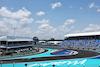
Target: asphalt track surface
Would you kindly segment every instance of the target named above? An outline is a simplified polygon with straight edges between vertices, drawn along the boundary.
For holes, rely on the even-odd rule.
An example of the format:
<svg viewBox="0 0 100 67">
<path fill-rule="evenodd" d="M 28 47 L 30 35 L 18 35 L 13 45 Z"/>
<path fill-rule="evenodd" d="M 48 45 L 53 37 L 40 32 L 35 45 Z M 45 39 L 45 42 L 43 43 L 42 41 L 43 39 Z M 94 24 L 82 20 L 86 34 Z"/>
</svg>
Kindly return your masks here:
<svg viewBox="0 0 100 67">
<path fill-rule="evenodd" d="M 24 63 L 28 62 L 26 63 L 31 62 L 45 61 L 58 60 L 69 59 L 73 59 L 86 58 L 92 57 L 100 55 L 100 53 L 91 51 L 83 50 L 78 50 L 70 49 L 66 49 L 69 50 L 73 50 L 78 52 L 78 54 L 76 55 L 69 55 L 55 56 L 41 57 L 37 57 L 29 59 L 27 58 L 22 59 L 18 59 L 4 60 L 0 60 L 1 63 L 2 61 L 2 64 L 13 64 L 13 62 L 16 63 Z M 47 52 L 47 51 L 48 50 L 44 51 Z"/>
</svg>

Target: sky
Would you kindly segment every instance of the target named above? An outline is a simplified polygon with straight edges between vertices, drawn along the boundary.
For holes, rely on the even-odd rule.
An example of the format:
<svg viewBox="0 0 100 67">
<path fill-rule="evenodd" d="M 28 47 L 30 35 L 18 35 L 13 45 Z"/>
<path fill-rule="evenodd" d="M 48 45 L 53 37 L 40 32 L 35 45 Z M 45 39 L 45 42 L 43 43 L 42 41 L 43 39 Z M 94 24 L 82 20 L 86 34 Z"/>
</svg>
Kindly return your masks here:
<svg viewBox="0 0 100 67">
<path fill-rule="evenodd" d="M 75 33 L 91 32 L 95 32 L 100 31 L 100 0 L 0 0 L 0 35 L 14 36 L 14 30 L 15 32 L 15 36 L 30 37 L 36 36 L 40 39 L 48 39 L 52 38 L 59 39 L 64 39 L 64 35 Z"/>
</svg>

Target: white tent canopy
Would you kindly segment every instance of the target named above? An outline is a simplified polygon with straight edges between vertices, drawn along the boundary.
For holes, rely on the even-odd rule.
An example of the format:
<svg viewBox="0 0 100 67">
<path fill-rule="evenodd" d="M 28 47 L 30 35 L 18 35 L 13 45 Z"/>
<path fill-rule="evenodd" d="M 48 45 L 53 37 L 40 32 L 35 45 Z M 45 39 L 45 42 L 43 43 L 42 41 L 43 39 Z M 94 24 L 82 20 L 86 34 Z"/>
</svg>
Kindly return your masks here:
<svg viewBox="0 0 100 67">
<path fill-rule="evenodd" d="M 63 37 L 70 37 L 83 36 L 91 36 L 100 35 L 100 32 L 89 32 L 85 33 L 80 33 L 68 34 Z"/>
<path fill-rule="evenodd" d="M 61 41 L 49 41 L 46 43 L 52 43 L 57 44 L 63 42 Z"/>
</svg>

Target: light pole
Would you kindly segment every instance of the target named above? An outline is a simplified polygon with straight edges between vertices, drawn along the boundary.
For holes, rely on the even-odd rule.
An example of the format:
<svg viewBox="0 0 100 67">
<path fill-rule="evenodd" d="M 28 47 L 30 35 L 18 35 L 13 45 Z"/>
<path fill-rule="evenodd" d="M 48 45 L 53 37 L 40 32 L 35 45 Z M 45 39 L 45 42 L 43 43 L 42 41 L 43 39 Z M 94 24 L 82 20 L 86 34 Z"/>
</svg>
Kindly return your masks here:
<svg viewBox="0 0 100 67">
<path fill-rule="evenodd" d="M 3 63 L 1 60 L 1 67 L 2 67 L 2 63 Z"/>
<path fill-rule="evenodd" d="M 55 67 L 55 64 L 53 64 L 53 67 Z"/>
<path fill-rule="evenodd" d="M 13 62 L 13 67 L 14 67 L 14 63 L 16 62 Z"/>
<path fill-rule="evenodd" d="M 60 33 L 58 33 L 59 38 L 60 40 Z"/>
<path fill-rule="evenodd" d="M 24 65 L 27 67 L 27 63 Z"/>
<path fill-rule="evenodd" d="M 83 64 L 83 67 L 85 67 L 85 64 Z"/>
<path fill-rule="evenodd" d="M 69 67 L 69 63 L 68 66 Z"/>
<path fill-rule="evenodd" d="M 14 28 L 14 38 L 15 36 L 15 32 L 16 28 Z"/>
<path fill-rule="evenodd" d="M 39 62 L 39 67 L 40 67 L 41 64 Z"/>
</svg>

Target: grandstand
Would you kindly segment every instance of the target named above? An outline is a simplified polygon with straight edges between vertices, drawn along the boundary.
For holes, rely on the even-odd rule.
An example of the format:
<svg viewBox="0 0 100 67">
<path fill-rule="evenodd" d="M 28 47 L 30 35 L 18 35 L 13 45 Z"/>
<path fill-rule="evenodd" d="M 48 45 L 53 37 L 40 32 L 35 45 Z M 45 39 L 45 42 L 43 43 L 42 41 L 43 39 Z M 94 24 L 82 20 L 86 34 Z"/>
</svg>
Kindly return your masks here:
<svg viewBox="0 0 100 67">
<path fill-rule="evenodd" d="M 59 44 L 61 45 L 69 47 L 73 47 L 74 48 L 78 47 L 78 50 L 80 48 L 84 49 L 85 48 L 96 50 L 94 49 L 100 49 L 100 32 L 92 32 L 88 33 L 83 33 L 69 34 L 65 35 L 65 40 Z"/>
<path fill-rule="evenodd" d="M 8 55 L 12 55 L 13 53 L 17 53 L 22 52 L 27 50 L 28 52 L 31 48 L 32 51 L 33 43 L 34 43 L 33 38 L 27 37 L 21 37 L 7 36 L 4 35 L 0 36 L 0 56 L 3 55 L 1 56 Z"/>
</svg>

